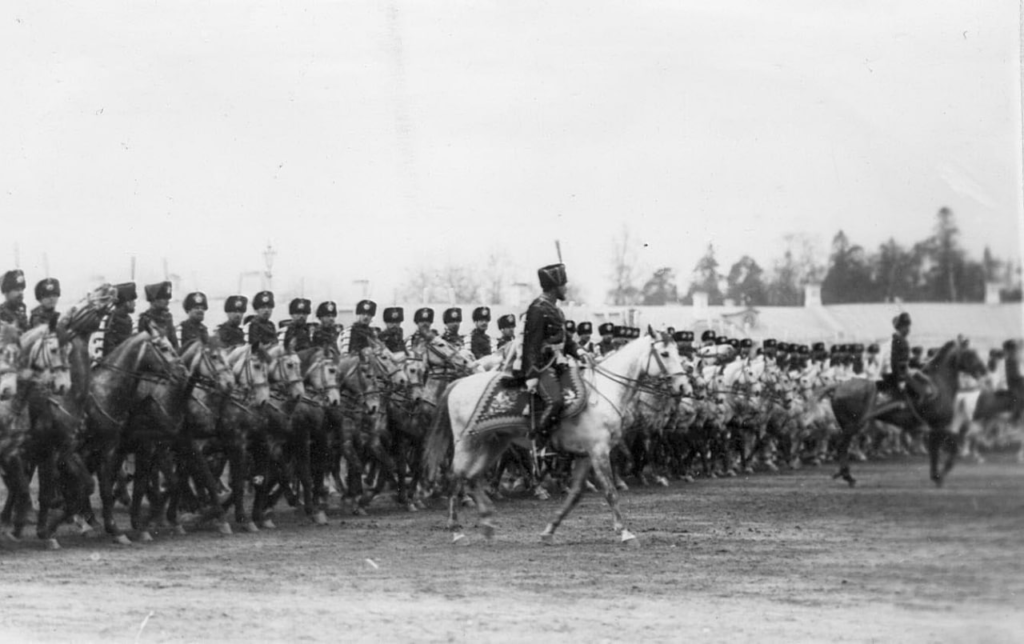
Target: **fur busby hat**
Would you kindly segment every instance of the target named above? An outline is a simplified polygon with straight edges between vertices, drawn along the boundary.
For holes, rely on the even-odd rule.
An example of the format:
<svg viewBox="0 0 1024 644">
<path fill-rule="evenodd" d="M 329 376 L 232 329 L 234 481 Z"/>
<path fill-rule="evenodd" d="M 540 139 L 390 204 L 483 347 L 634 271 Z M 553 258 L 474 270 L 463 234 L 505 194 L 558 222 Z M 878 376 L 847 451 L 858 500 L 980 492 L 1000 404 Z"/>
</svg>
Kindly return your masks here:
<svg viewBox="0 0 1024 644">
<path fill-rule="evenodd" d="M 800 355 L 806 355 L 810 354 L 810 347 L 807 345 L 802 344 L 798 346 L 797 351 Z"/>
<path fill-rule="evenodd" d="M 116 304 L 121 304 L 138 299 L 136 284 L 133 282 L 129 282 L 125 283 L 121 283 L 114 286 L 117 292 L 117 297 Z"/>
<path fill-rule="evenodd" d="M 932 347 L 928 349 L 927 348 L 926 356 L 929 360 L 930 359 L 935 356 L 938 352 L 938 348 L 936 347 Z"/>
<path fill-rule="evenodd" d="M 472 315 L 472 321 L 476 322 L 479 321 L 491 321 L 491 311 L 489 307 L 478 307 L 473 310 Z"/>
<path fill-rule="evenodd" d="M 858 354 L 863 353 L 865 349 L 864 345 L 860 343 L 857 343 L 852 345 L 851 349 L 853 353 L 857 353 Z"/>
<path fill-rule="evenodd" d="M 777 343 L 775 339 L 771 338 L 768 338 L 763 341 L 762 345 L 764 349 L 773 348 L 777 348 Z"/>
<path fill-rule="evenodd" d="M 716 335 L 714 331 L 710 329 L 704 331 L 701 335 L 701 342 L 714 342 L 716 339 Z"/>
<path fill-rule="evenodd" d="M 414 323 L 419 324 L 423 323 L 430 324 L 434 323 L 434 311 L 430 308 L 424 307 L 417 309 L 414 313 Z"/>
<path fill-rule="evenodd" d="M 307 315 L 311 313 L 311 301 L 303 298 L 294 298 L 289 304 L 289 315 L 302 314 Z"/>
<path fill-rule="evenodd" d="M 727 343 L 734 348 L 739 348 L 740 346 L 740 340 L 736 338 L 732 338 L 728 339 Z"/>
<path fill-rule="evenodd" d="M 672 334 L 672 338 L 674 342 L 679 343 L 686 341 L 686 331 L 677 331 Z"/>
<path fill-rule="evenodd" d="M 575 321 L 571 320 L 565 320 L 565 331 L 570 334 L 574 334 L 576 331 L 576 325 Z"/>
<path fill-rule="evenodd" d="M 316 317 L 326 317 L 337 316 L 337 307 L 335 302 L 331 301 L 326 301 L 319 304 L 316 311 Z"/>
<path fill-rule="evenodd" d="M 815 353 L 825 353 L 825 342 L 815 342 L 812 347 L 812 351 Z"/>
<path fill-rule="evenodd" d="M 915 346 L 911 349 L 911 353 L 916 356 L 919 356 L 923 354 L 924 350 L 925 349 L 921 346 Z"/>
<path fill-rule="evenodd" d="M 356 315 L 368 315 L 372 317 L 375 316 L 377 307 L 376 303 L 371 300 L 362 300 L 357 303 L 356 310 Z"/>
<path fill-rule="evenodd" d="M 578 335 L 592 335 L 593 331 L 592 323 L 588 321 L 583 321 L 585 322 L 580 322 L 577 326 L 577 331 Z"/>
<path fill-rule="evenodd" d="M 224 309 L 224 313 L 245 313 L 248 305 L 248 298 L 240 295 L 231 295 L 225 300 Z"/>
<path fill-rule="evenodd" d="M 23 271 L 19 269 L 15 269 L 5 272 L 0 283 L 0 292 L 5 294 L 14 290 L 24 290 L 26 285 Z"/>
<path fill-rule="evenodd" d="M 183 307 L 186 312 L 188 312 L 195 308 L 199 308 L 203 310 L 208 310 L 208 302 L 205 294 L 198 292 L 193 292 L 188 294 L 187 294 L 183 302 Z"/>
<path fill-rule="evenodd" d="M 606 322 L 599 325 L 598 331 L 601 336 L 612 335 L 614 334 L 615 325 L 610 322 Z"/>
<path fill-rule="evenodd" d="M 254 310 L 265 308 L 274 308 L 275 306 L 274 294 L 269 291 L 261 291 L 255 295 L 252 302 L 252 306 Z"/>
<path fill-rule="evenodd" d="M 462 313 L 461 308 L 455 307 L 446 309 L 443 313 L 443 324 L 456 323 L 462 323 Z"/>
<path fill-rule="evenodd" d="M 612 334 L 613 338 L 618 339 L 627 339 L 629 336 L 629 328 L 624 326 L 614 325 L 612 330 Z"/>
<path fill-rule="evenodd" d="M 898 329 L 904 326 L 911 326 L 911 318 L 907 312 L 901 312 L 900 314 L 893 318 L 893 324 L 894 328 Z"/>
<path fill-rule="evenodd" d="M 538 269 L 538 276 L 540 285 L 543 291 L 566 285 L 567 281 L 566 269 L 564 264 L 559 263 L 546 266 Z"/>
<path fill-rule="evenodd" d="M 740 341 L 739 347 L 744 348 L 752 348 L 753 346 L 753 341 L 749 338 L 745 338 Z"/>
<path fill-rule="evenodd" d="M 383 321 L 386 323 L 400 323 L 404 321 L 404 310 L 400 307 L 389 307 L 384 309 L 383 314 Z"/>
<path fill-rule="evenodd" d="M 146 285 L 144 289 L 146 295 L 147 301 L 151 302 L 162 299 L 170 300 L 172 296 L 172 284 L 168 280 L 154 284 Z"/>
<path fill-rule="evenodd" d="M 36 284 L 35 289 L 35 297 L 37 301 L 41 301 L 44 297 L 59 296 L 61 295 L 60 284 L 59 280 L 52 278 L 45 278 Z"/>
<path fill-rule="evenodd" d="M 514 329 L 516 324 L 516 319 L 514 314 L 508 314 L 499 317 L 497 321 L 498 329 Z"/>
<path fill-rule="evenodd" d="M 729 339 L 725 336 L 718 336 L 713 339 L 716 345 L 723 345 L 730 344 Z"/>
<path fill-rule="evenodd" d="M 867 351 L 870 354 L 876 354 L 880 352 L 880 347 L 877 343 L 873 343 L 868 346 Z"/>
<path fill-rule="evenodd" d="M 1003 344 L 1003 350 L 1008 353 L 1012 353 L 1016 351 L 1017 347 L 1017 342 L 1012 339 L 1007 339 Z"/>
</svg>

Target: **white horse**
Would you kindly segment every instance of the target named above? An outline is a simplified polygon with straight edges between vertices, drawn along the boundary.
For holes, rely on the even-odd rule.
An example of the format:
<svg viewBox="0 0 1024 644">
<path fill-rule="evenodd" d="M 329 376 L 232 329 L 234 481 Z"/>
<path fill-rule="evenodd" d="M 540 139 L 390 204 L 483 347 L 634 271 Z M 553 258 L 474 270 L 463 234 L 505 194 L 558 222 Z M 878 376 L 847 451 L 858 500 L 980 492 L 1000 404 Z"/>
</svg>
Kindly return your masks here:
<svg viewBox="0 0 1024 644">
<path fill-rule="evenodd" d="M 580 499 L 587 476 L 593 467 L 613 516 L 614 528 L 624 543 L 635 544 L 635 537 L 626 527 L 619 509 L 610 460 L 611 450 L 623 440 L 623 415 L 631 415 L 642 377 L 671 377 L 674 388 L 679 389 L 687 385 L 675 343 L 667 336 L 656 337 L 649 329 L 649 335 L 634 340 L 588 372 L 585 381 L 586 406 L 579 414 L 562 420 L 551 436 L 550 443 L 555 449 L 574 455 L 572 485 L 568 497 L 552 522 L 548 524 L 541 536 L 543 543 L 552 543 L 555 531 Z M 456 514 L 463 486 L 467 484 L 476 502 L 483 534 L 488 539 L 493 536 L 494 528 L 491 518 L 493 507 L 481 480 L 512 442 L 527 446 L 527 421 L 516 419 L 505 426 L 479 431 L 470 424 L 478 404 L 493 379 L 502 376 L 493 372 L 472 375 L 454 382 L 446 389 L 439 402 L 439 411 L 426 440 L 425 463 L 427 475 L 435 474 L 454 444 L 451 472 L 454 485 L 449 504 L 449 527 L 456 542 L 464 537 Z"/>
</svg>

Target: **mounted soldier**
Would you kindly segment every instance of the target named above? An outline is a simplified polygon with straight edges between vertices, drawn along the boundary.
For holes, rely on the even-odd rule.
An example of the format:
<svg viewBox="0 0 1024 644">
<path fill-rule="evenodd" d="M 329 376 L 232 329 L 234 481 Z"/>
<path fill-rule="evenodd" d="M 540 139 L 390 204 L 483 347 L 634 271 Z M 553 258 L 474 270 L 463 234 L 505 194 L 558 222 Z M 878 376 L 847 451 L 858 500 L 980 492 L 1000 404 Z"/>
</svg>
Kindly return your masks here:
<svg viewBox="0 0 1024 644">
<path fill-rule="evenodd" d="M 479 359 L 492 354 L 491 339 L 486 332 L 491 320 L 491 312 L 489 307 L 476 307 L 472 314 L 472 320 L 475 327 L 471 333 L 470 340 L 470 349 L 475 359 Z"/>
<path fill-rule="evenodd" d="M 446 329 L 441 338 L 457 349 L 464 347 L 464 339 L 459 333 L 460 326 L 462 321 L 462 313 L 461 308 L 456 307 L 452 307 L 445 310 L 443 314 L 443 323 Z"/>
<path fill-rule="evenodd" d="M 614 351 L 614 333 L 615 325 L 610 322 L 606 322 L 599 325 L 598 330 L 601 339 L 596 346 L 598 356 L 603 356 L 609 354 Z"/>
<path fill-rule="evenodd" d="M 102 352 L 103 356 L 107 356 L 118 346 L 132 335 L 134 326 L 131 314 L 135 311 L 137 298 L 137 290 L 134 281 L 115 285 L 117 296 L 113 310 L 106 318 L 106 324 L 103 336 L 103 345 Z"/>
<path fill-rule="evenodd" d="M 248 340 L 254 350 L 277 344 L 279 340 L 276 328 L 270 319 L 273 313 L 275 306 L 274 294 L 269 291 L 261 291 L 254 296 L 252 303 L 255 314 L 249 323 Z"/>
<path fill-rule="evenodd" d="M 337 307 L 335 302 L 331 301 L 326 301 L 319 304 L 316 313 L 318 319 L 320 324 L 313 333 L 312 340 L 314 346 L 338 350 L 338 340 L 342 330 L 342 327 L 336 323 L 337 313 Z"/>
<path fill-rule="evenodd" d="M 577 344 L 579 348 L 589 354 L 593 354 L 594 350 L 594 346 L 591 340 L 593 332 L 593 328 L 592 323 L 588 321 L 584 321 L 579 323 L 577 327 Z"/>
<path fill-rule="evenodd" d="M 150 304 L 150 308 L 139 315 L 139 330 L 151 333 L 160 333 L 166 337 L 176 351 L 180 348 L 172 313 L 169 310 L 169 303 L 172 296 L 172 283 L 167 281 L 157 283 L 144 286 L 147 300 Z"/>
<path fill-rule="evenodd" d="M 356 321 L 350 326 L 347 354 L 361 354 L 362 350 L 370 346 L 372 341 L 375 337 L 374 332 L 370 325 L 372 319 L 375 315 L 377 306 L 376 303 L 370 300 L 362 300 L 357 303 L 356 310 Z"/>
<path fill-rule="evenodd" d="M 401 353 L 405 352 L 405 343 L 404 336 L 401 325 L 404 321 L 404 309 L 401 307 L 390 307 L 383 310 L 383 318 L 386 327 L 378 337 L 388 350 L 394 353 Z"/>
<path fill-rule="evenodd" d="M 496 346 L 498 350 L 502 350 L 505 346 L 514 340 L 515 336 L 515 331 L 516 319 L 514 314 L 507 314 L 498 318 L 497 325 L 501 336 L 498 338 Z"/>
<path fill-rule="evenodd" d="M 285 345 L 297 352 L 312 347 L 311 330 L 307 320 L 311 310 L 311 301 L 303 298 L 295 298 L 289 304 L 289 314 L 292 318 L 288 321 L 284 339 Z"/>
<path fill-rule="evenodd" d="M 430 308 L 425 307 L 415 310 L 413 320 L 417 330 L 410 337 L 407 342 L 407 350 L 410 354 L 422 357 L 426 350 L 426 345 L 436 337 L 436 333 L 431 327 L 434 320 L 434 311 Z"/>
<path fill-rule="evenodd" d="M 45 278 L 35 285 L 35 296 L 40 305 L 31 310 L 29 321 L 29 329 L 44 324 L 52 331 L 56 329 L 56 324 L 61 314 L 56 309 L 61 293 L 59 280 L 52 278 Z"/>
<path fill-rule="evenodd" d="M 911 320 L 908 313 L 902 312 L 893 319 L 894 331 L 888 353 L 889 361 L 882 364 L 882 373 L 883 377 L 878 386 L 879 391 L 885 392 L 894 398 L 903 398 L 909 367 L 911 353 L 908 338 L 911 326 Z"/>
<path fill-rule="evenodd" d="M 4 300 L 0 307 L 0 320 L 16 326 L 20 333 L 30 329 L 24 301 L 24 291 L 26 287 L 24 273 L 19 269 L 15 269 L 6 272 L 0 280 L 0 289 Z"/>
<path fill-rule="evenodd" d="M 217 335 L 224 348 L 228 349 L 245 344 L 245 334 L 241 326 L 243 317 L 247 309 L 248 299 L 240 295 L 232 295 L 227 298 L 224 305 L 224 311 L 227 316 L 227 321 L 221 324 L 217 329 Z"/>
<path fill-rule="evenodd" d="M 529 391 L 538 393 L 544 407 L 534 429 L 542 441 L 558 423 L 564 403 L 562 385 L 559 377 L 567 365 L 565 353 L 578 359 L 578 351 L 575 342 L 566 340 L 564 315 L 557 305 L 558 300 L 566 300 L 567 278 L 564 264 L 559 263 L 543 267 L 537 271 L 543 293 L 531 303 L 527 311 L 524 333 L 521 368 L 518 375 L 524 378 Z"/>
<path fill-rule="evenodd" d="M 181 345 L 182 353 L 193 342 L 198 340 L 205 345 L 209 344 L 209 335 L 208 330 L 204 323 L 205 313 L 208 309 L 208 301 L 204 293 L 198 292 L 188 293 L 182 304 L 188 318 L 181 325 Z"/>
</svg>

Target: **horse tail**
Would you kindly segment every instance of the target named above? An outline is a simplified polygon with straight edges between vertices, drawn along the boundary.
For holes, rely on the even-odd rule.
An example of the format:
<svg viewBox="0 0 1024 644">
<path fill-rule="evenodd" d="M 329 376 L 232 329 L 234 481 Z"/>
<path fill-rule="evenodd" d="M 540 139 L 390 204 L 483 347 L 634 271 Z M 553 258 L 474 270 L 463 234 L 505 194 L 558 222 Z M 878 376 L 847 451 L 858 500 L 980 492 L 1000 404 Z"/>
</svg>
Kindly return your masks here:
<svg viewBox="0 0 1024 644">
<path fill-rule="evenodd" d="M 455 383 L 448 385 L 438 398 L 436 412 L 424 440 L 424 451 L 422 464 L 424 480 L 432 483 L 436 478 L 443 463 L 450 457 L 453 447 L 453 433 L 448 403 L 449 395 Z"/>
</svg>

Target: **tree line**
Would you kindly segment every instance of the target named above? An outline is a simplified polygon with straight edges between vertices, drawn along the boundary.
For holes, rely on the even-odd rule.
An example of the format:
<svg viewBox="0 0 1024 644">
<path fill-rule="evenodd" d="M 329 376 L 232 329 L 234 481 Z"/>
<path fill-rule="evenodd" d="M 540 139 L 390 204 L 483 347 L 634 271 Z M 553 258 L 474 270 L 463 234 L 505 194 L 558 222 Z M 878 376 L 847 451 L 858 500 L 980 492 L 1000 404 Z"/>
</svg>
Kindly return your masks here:
<svg viewBox="0 0 1024 644">
<path fill-rule="evenodd" d="M 816 257 L 814 245 L 806 236 L 795 234 L 785 236 L 785 250 L 767 270 L 751 257 L 744 254 L 724 272 L 711 243 L 694 267 L 688 283 L 679 282 L 673 267 L 659 267 L 643 282 L 636 265 L 636 252 L 628 229 L 623 228 L 614 240 L 607 303 L 615 305 L 641 305 L 692 304 L 694 292 L 707 293 L 709 304 L 796 306 L 803 304 L 805 283 L 820 283 L 822 304 L 886 302 L 983 302 L 987 283 L 999 283 L 1001 302 L 1021 302 L 1021 267 L 1019 261 L 996 258 L 986 246 L 981 260 L 970 257 L 960 242 L 960 234 L 951 209 L 943 207 L 938 211 L 932 235 L 908 246 L 890 238 L 873 252 L 855 243 L 840 229 L 833 238 L 827 263 Z"/>
</svg>

